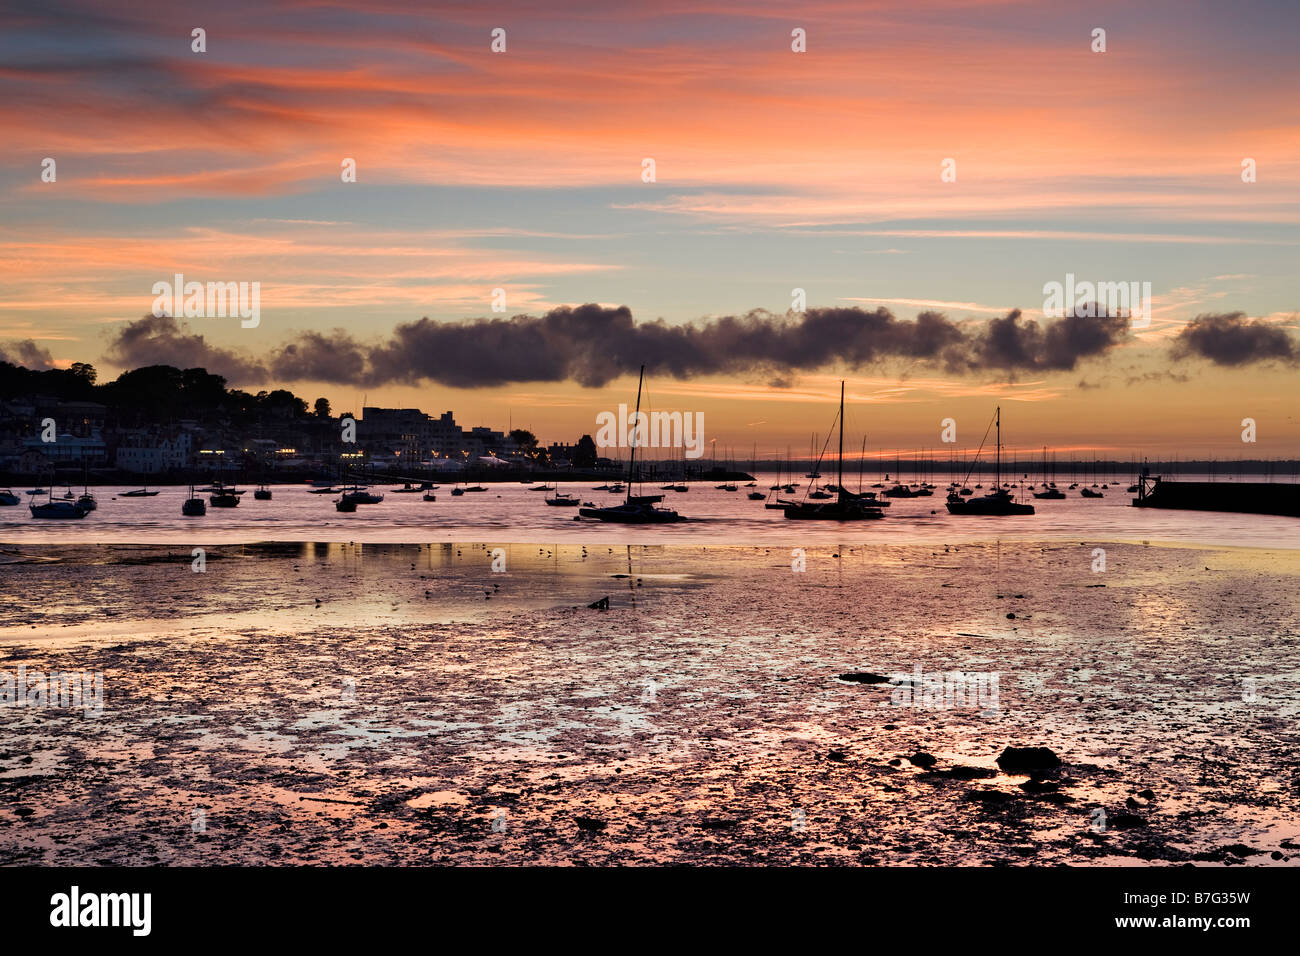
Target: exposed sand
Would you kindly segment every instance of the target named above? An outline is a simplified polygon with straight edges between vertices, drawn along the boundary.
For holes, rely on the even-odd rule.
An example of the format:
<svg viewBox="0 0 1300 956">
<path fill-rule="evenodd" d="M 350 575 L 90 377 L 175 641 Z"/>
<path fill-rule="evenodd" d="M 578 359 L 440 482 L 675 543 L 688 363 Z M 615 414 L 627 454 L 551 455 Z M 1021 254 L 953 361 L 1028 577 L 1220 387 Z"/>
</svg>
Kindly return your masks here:
<svg viewBox="0 0 1300 956">
<path fill-rule="evenodd" d="M 1296 757 L 1300 678 L 1300 552 L 1054 544 L 809 548 L 806 573 L 792 573 L 789 550 L 762 548 L 507 548 L 507 573 L 493 574 L 483 546 L 221 546 L 206 552 L 207 572 L 194 574 L 188 547 L 6 547 L 0 557 L 0 669 L 104 671 L 106 696 L 102 717 L 56 707 L 0 707 L 0 863 L 703 863 L 884 864 L 1295 863 L 1300 857 L 1300 770 Z M 998 709 L 893 707 L 891 685 L 841 682 L 844 672 L 924 672 L 997 672 Z M 1050 746 L 1065 765 L 1035 778 L 998 772 L 994 760 L 1006 745 Z M 920 750 L 938 759 L 929 771 L 906 759 Z M 1108 571 L 1091 571 L 1096 546 L 1105 547 Z M 585 607 L 608 594 L 608 612 Z"/>
</svg>

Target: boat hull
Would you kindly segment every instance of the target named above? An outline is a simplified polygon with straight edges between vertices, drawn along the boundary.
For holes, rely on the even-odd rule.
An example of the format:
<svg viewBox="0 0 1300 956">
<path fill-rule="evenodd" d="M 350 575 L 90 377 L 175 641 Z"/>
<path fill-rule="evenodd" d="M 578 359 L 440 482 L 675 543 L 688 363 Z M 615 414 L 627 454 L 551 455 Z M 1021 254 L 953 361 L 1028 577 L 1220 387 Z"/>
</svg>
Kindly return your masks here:
<svg viewBox="0 0 1300 956">
<path fill-rule="evenodd" d="M 852 521 L 880 519 L 884 517 L 883 511 L 872 507 L 866 507 L 852 503 L 844 504 L 838 502 L 821 505 L 812 505 L 800 503 L 788 505 L 784 508 L 784 517 L 793 520 Z"/>
<path fill-rule="evenodd" d="M 633 524 L 656 524 L 673 523 L 686 520 L 673 511 L 653 508 L 648 506 L 627 505 L 602 508 L 598 507 L 581 507 L 579 513 L 581 517 L 591 518 L 607 522 Z"/>
<path fill-rule="evenodd" d="M 947 510 L 953 515 L 986 516 L 1023 516 L 1036 514 L 1033 506 L 1016 502 L 1005 498 L 974 497 L 965 499 L 948 499 Z"/>
<path fill-rule="evenodd" d="M 88 514 L 87 510 L 75 504 L 62 502 L 55 502 L 41 505 L 30 505 L 31 517 L 38 519 L 82 519 Z"/>
</svg>

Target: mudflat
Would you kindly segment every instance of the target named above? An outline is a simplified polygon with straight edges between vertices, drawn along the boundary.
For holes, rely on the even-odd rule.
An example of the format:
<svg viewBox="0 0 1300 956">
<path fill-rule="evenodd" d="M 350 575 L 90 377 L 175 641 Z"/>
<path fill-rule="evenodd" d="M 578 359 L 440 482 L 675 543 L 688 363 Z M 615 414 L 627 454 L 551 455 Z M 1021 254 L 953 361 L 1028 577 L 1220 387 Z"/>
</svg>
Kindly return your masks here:
<svg viewBox="0 0 1300 956">
<path fill-rule="evenodd" d="M 489 545 L 224 545 L 204 550 L 202 571 L 191 548 L 156 546 L 3 546 L 0 647 L 0 723 L 0 864 L 452 863 L 1125 864 L 1289 865 L 1299 859 L 1300 551 L 1059 542 L 926 546 L 714 547 L 504 546 L 500 573 Z M 17 696 L 18 669 L 25 675 L 103 674 L 102 711 Z"/>
</svg>

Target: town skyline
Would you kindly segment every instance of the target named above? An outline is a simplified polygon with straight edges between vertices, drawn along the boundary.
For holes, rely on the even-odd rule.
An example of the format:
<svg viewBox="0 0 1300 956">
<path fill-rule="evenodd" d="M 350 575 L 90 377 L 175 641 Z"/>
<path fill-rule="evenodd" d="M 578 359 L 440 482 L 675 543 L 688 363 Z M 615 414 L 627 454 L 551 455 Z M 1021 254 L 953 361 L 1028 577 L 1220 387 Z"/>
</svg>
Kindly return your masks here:
<svg viewBox="0 0 1300 956">
<path fill-rule="evenodd" d="M 175 443 L 183 432 L 218 436 L 209 449 L 224 447 L 229 461 L 258 452 L 293 458 L 312 451 L 318 464 L 328 464 L 354 441 L 369 461 L 451 459 L 472 463 L 480 456 L 514 458 L 541 449 L 544 463 L 565 462 L 577 446 L 591 442 L 586 454 L 621 462 L 629 452 L 636 414 L 627 402 L 596 413 L 594 426 L 567 434 L 537 433 L 520 421 L 457 422 L 455 409 L 360 405 L 336 407 L 323 395 L 313 400 L 286 389 L 252 392 L 227 387 L 223 379 L 202 370 L 156 365 L 131 370 L 110 381 L 97 381 L 97 369 L 83 362 L 68 370 L 35 372 L 0 361 L 0 468 L 41 472 L 23 457 L 52 455 L 61 464 L 124 467 L 123 458 L 155 461 L 146 471 L 158 472 L 198 466 L 198 444 L 186 437 L 183 452 Z M 707 437 L 703 416 L 645 407 L 640 417 L 647 436 L 639 450 L 641 460 L 737 469 L 754 460 L 761 467 L 801 467 L 837 455 L 833 430 L 812 433 L 806 445 L 751 442 L 748 451 Z M 1252 464 L 1263 474 L 1295 473 L 1298 456 L 1272 455 L 1244 438 L 1257 424 L 1246 420 L 1240 452 L 1114 448 L 1095 444 L 1067 445 L 1004 440 L 1005 458 L 1022 470 L 1088 467 L 1089 462 L 1191 464 Z M 974 461 L 982 448 L 985 464 L 991 453 L 991 421 L 971 439 L 955 419 L 942 420 L 937 443 L 867 448 L 861 421 L 846 416 L 845 462 L 867 462 L 886 471 L 927 469 Z M 354 436 L 341 445 L 339 427 L 354 422 Z M 302 422 L 311 422 L 311 439 L 294 438 Z"/>
</svg>

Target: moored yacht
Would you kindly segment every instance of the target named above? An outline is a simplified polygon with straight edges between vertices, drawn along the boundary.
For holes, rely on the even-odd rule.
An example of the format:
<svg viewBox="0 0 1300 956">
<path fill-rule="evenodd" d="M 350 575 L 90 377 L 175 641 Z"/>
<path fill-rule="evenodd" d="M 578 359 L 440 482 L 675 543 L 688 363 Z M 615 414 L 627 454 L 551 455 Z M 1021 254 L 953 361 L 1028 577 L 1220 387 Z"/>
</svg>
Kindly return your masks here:
<svg viewBox="0 0 1300 956">
<path fill-rule="evenodd" d="M 869 499 L 846 492 L 843 486 L 843 436 L 844 414 L 844 384 L 842 381 L 840 403 L 838 415 L 839 429 L 839 448 L 835 500 L 815 501 L 807 500 L 785 504 L 784 517 L 791 520 L 815 520 L 850 521 L 880 519 L 884 517 L 884 512 Z M 811 471 L 819 474 L 820 459 Z M 814 491 L 806 497 L 810 498 L 819 493 Z"/>
<path fill-rule="evenodd" d="M 635 479 L 635 455 L 639 439 L 634 431 L 634 439 L 631 444 L 626 498 L 623 504 L 609 507 L 580 507 L 578 516 L 613 523 L 646 524 L 671 523 L 685 520 L 675 511 L 655 507 L 655 501 L 661 501 L 663 496 L 633 496 L 632 485 Z M 642 364 L 639 378 L 635 421 L 640 421 L 639 414 L 644 376 L 644 366 Z"/>
<path fill-rule="evenodd" d="M 994 490 L 982 496 L 961 497 L 965 492 L 964 481 L 962 491 L 948 494 L 946 505 L 950 515 L 997 516 L 1031 515 L 1036 512 L 1032 505 L 1016 502 L 1010 491 L 1002 486 L 1000 464 L 1000 405 L 995 411 L 996 437 L 995 479 Z"/>
</svg>

